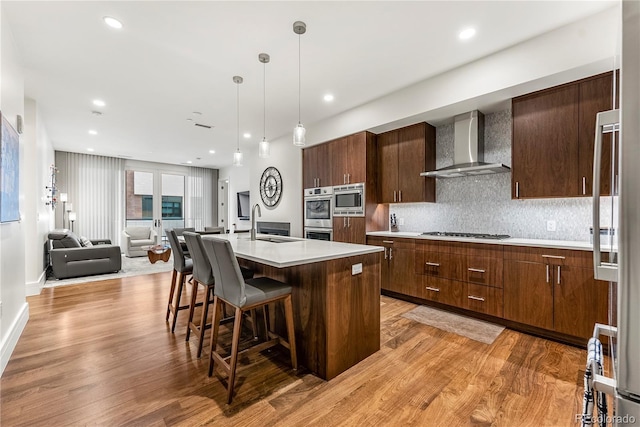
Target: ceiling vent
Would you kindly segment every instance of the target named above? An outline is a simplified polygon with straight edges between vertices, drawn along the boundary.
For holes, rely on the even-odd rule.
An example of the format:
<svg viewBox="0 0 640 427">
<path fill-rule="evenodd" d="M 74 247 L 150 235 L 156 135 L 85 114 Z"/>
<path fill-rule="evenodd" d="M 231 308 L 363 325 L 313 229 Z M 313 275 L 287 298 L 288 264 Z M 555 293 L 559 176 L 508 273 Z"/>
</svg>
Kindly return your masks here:
<svg viewBox="0 0 640 427">
<path fill-rule="evenodd" d="M 194 126 L 200 127 L 208 129 L 210 129 L 214 126 L 198 123 L 194 123 Z"/>
</svg>

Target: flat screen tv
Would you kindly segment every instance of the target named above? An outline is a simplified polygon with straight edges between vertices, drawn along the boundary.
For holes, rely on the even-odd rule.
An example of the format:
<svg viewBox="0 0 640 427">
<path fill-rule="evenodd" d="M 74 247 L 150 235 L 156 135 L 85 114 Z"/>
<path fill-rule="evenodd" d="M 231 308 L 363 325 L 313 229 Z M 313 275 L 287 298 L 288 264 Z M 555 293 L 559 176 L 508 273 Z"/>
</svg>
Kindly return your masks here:
<svg viewBox="0 0 640 427">
<path fill-rule="evenodd" d="M 237 192 L 237 215 L 240 220 L 250 220 L 250 191 Z"/>
</svg>

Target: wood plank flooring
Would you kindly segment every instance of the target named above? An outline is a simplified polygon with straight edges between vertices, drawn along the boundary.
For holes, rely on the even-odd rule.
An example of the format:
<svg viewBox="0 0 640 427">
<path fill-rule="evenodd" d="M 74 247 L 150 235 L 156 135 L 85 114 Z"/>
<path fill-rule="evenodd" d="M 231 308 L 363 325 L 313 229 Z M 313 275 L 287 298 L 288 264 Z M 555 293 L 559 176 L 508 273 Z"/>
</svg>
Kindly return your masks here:
<svg viewBox="0 0 640 427">
<path fill-rule="evenodd" d="M 220 373 L 208 379 L 206 361 L 209 337 L 207 333 L 203 358 L 196 359 L 196 339 L 185 342 L 187 312 L 180 312 L 175 334 L 170 333 L 169 324 L 164 321 L 171 273 L 158 274 L 46 289 L 39 296 L 29 297 L 30 319 L 0 381 L 0 424 L 4 427 L 82 425 L 117 426 L 442 426 L 577 426 L 575 415 L 581 412 L 585 351 L 506 329 L 493 344 L 487 345 L 400 317 L 416 305 L 382 296 L 381 310 L 381 350 L 327 383 L 304 370 L 292 371 L 288 351 L 275 349 L 241 359 L 233 404 L 226 405 L 226 382 Z M 230 342 L 230 330 L 222 325 L 220 342 Z M 244 334 L 250 339 L 248 324 Z"/>
</svg>

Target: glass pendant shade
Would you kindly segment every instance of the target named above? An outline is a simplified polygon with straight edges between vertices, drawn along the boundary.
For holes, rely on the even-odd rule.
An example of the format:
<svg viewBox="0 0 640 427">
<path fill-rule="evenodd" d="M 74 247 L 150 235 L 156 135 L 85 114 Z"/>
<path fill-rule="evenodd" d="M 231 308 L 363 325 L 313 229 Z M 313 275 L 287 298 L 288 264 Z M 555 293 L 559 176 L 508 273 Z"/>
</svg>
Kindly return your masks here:
<svg viewBox="0 0 640 427">
<path fill-rule="evenodd" d="M 263 138 L 263 139 L 259 144 L 259 157 L 262 158 L 266 158 L 270 156 L 270 145 L 269 141 L 265 138 Z"/>
<path fill-rule="evenodd" d="M 238 149 L 239 150 L 235 152 L 233 156 L 233 165 L 238 167 L 243 165 L 243 153 Z"/>
<path fill-rule="evenodd" d="M 298 122 L 298 125 L 294 128 L 293 135 L 293 144 L 296 146 L 304 146 L 305 144 L 305 136 L 306 130 L 302 124 Z"/>
</svg>

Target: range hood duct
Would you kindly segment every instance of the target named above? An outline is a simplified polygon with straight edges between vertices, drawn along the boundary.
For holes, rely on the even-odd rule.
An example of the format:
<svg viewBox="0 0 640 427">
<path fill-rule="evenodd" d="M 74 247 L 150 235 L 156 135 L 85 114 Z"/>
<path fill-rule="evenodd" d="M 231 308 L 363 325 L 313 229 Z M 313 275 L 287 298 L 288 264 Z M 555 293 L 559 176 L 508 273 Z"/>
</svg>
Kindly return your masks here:
<svg viewBox="0 0 640 427">
<path fill-rule="evenodd" d="M 440 178 L 451 178 L 510 172 L 510 168 L 500 163 L 484 163 L 484 115 L 480 112 L 475 110 L 454 117 L 454 164 L 450 166 L 433 171 L 422 172 L 420 176 Z"/>
</svg>

